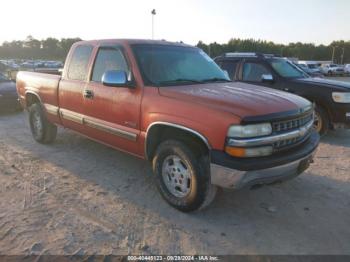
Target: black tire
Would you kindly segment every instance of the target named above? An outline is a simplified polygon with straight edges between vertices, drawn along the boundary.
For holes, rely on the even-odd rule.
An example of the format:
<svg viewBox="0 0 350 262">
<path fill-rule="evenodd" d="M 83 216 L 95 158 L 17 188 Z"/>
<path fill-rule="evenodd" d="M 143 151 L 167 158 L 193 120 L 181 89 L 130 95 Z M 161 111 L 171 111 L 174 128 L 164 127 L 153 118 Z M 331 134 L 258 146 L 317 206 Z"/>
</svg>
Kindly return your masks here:
<svg viewBox="0 0 350 262">
<path fill-rule="evenodd" d="M 56 126 L 48 121 L 46 117 L 42 107 L 39 103 L 36 103 L 31 105 L 28 109 L 29 113 L 29 122 L 32 135 L 34 139 L 38 142 L 43 144 L 47 144 L 51 143 L 55 140 L 57 133 L 57 126 Z"/>
<path fill-rule="evenodd" d="M 330 121 L 327 113 L 325 109 L 320 106 L 317 105 L 315 109 L 315 120 L 314 127 L 318 133 L 322 136 L 326 135 L 329 129 L 330 123 Z"/>
<path fill-rule="evenodd" d="M 188 146 L 181 142 L 173 140 L 166 140 L 159 145 L 153 159 L 153 170 L 156 176 L 156 180 L 158 189 L 163 198 L 172 206 L 181 211 L 185 212 L 189 212 L 204 208 L 212 202 L 216 195 L 217 187 L 211 184 L 209 162 L 209 158 L 203 154 L 196 155 Z M 177 172 L 177 174 L 167 172 L 163 173 L 164 168 L 173 157 L 180 159 L 181 163 L 190 174 L 190 179 L 185 179 L 179 169 L 175 170 L 177 168 L 171 168 L 171 172 Z M 185 183 L 188 191 L 186 195 L 182 196 L 178 196 L 171 192 L 166 183 L 175 183 L 173 182 L 168 182 L 172 179 L 176 181 L 177 177 L 180 183 L 181 178 L 184 178 L 183 183 Z M 178 194 L 183 194 L 183 191 L 178 190 Z"/>
<path fill-rule="evenodd" d="M 328 71 L 328 76 L 332 76 L 332 71 Z"/>
</svg>

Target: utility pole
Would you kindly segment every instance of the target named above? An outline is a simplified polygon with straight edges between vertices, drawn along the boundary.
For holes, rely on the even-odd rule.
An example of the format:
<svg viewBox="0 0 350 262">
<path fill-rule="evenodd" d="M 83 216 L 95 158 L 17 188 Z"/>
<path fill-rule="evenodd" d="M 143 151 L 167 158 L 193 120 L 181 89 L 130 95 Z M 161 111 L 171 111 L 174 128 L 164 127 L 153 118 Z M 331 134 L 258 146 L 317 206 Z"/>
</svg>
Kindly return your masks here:
<svg viewBox="0 0 350 262">
<path fill-rule="evenodd" d="M 343 63 L 343 61 L 345 50 L 344 46 L 342 49 L 341 62 L 342 65 Z"/>
<path fill-rule="evenodd" d="M 334 60 L 335 50 L 337 46 L 332 46 L 333 49 L 332 54 L 332 63 L 334 63 Z"/>
<path fill-rule="evenodd" d="M 154 16 L 156 15 L 156 11 L 154 8 L 151 12 L 152 16 L 152 39 L 154 39 Z"/>
</svg>

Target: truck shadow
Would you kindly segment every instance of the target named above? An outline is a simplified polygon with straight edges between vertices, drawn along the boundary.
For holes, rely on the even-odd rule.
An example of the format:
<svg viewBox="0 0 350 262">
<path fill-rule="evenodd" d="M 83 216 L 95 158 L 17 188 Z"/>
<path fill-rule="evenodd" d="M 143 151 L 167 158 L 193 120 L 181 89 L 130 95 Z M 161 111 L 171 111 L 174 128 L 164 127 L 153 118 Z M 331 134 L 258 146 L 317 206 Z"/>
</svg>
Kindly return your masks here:
<svg viewBox="0 0 350 262">
<path fill-rule="evenodd" d="M 24 118 L 20 116 L 15 125 L 21 128 L 13 129 L 8 139 L 11 144 L 21 148 L 38 158 L 48 162 L 67 171 L 72 175 L 84 180 L 91 184 L 97 184 L 110 194 L 115 195 L 143 211 L 152 213 L 162 221 L 167 220 L 176 230 L 189 234 L 194 238 L 199 239 L 206 248 L 208 253 L 212 252 L 225 254 L 234 253 L 233 246 L 240 247 L 237 253 L 253 252 L 262 253 L 277 247 L 278 253 L 303 253 L 307 252 L 324 253 L 333 250 L 340 252 L 346 250 L 346 246 L 350 241 L 350 230 L 348 225 L 350 214 L 350 183 L 342 179 L 331 178 L 327 173 L 319 174 L 313 168 L 298 178 L 279 185 L 264 187 L 257 190 L 247 190 L 237 191 L 221 190 L 216 199 L 207 209 L 189 214 L 182 213 L 172 208 L 162 200 L 155 186 L 154 180 L 150 166 L 147 162 L 117 151 L 77 135 L 72 132 L 60 129 L 56 143 L 49 146 L 40 145 L 34 142 L 31 137 Z M 329 137 L 328 141 L 335 143 L 336 137 Z"/>
<path fill-rule="evenodd" d="M 329 133 L 325 136 L 321 138 L 321 142 L 327 144 L 341 146 L 350 147 L 350 130 L 338 130 L 334 131 L 329 131 Z"/>
</svg>

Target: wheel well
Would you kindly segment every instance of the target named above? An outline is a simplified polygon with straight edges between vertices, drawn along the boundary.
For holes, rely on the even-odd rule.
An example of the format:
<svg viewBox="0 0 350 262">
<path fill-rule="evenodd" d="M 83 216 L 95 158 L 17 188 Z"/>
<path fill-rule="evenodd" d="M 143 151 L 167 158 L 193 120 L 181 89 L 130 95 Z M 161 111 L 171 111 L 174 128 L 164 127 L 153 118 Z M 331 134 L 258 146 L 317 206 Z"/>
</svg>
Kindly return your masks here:
<svg viewBox="0 0 350 262">
<path fill-rule="evenodd" d="M 26 107 L 30 107 L 31 105 L 36 103 L 40 103 L 40 100 L 37 95 L 31 93 L 27 93 L 26 96 Z"/>
<path fill-rule="evenodd" d="M 182 142 L 189 146 L 197 155 L 204 154 L 209 154 L 209 148 L 207 142 L 203 140 L 200 136 L 190 131 L 182 129 L 178 127 L 166 126 L 168 125 L 160 124 L 159 125 L 155 125 L 150 128 L 147 133 L 146 140 L 146 148 L 145 152 L 147 160 L 152 160 L 159 144 L 166 140 L 171 139 L 177 140 Z"/>
<path fill-rule="evenodd" d="M 319 101 L 317 101 L 314 99 L 308 98 L 310 97 L 304 97 L 313 103 L 320 107 L 325 111 L 327 115 L 329 120 L 330 120 L 330 125 L 332 121 L 331 112 L 329 108 L 326 104 Z"/>
</svg>

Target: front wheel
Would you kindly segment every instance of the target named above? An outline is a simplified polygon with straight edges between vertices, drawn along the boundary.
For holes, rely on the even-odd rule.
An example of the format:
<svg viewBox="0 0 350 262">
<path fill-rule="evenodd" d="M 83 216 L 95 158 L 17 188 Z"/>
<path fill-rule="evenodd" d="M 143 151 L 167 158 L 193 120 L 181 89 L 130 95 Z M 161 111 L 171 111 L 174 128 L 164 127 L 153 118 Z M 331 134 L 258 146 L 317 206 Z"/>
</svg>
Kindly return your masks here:
<svg viewBox="0 0 350 262">
<path fill-rule="evenodd" d="M 315 109 L 315 113 L 314 126 L 315 130 L 322 136 L 326 134 L 328 131 L 330 123 L 327 112 L 321 107 L 317 105 Z"/>
<path fill-rule="evenodd" d="M 156 176 L 156 178 L 158 189 L 164 199 L 172 206 L 183 212 L 191 212 L 203 208 L 211 203 L 215 196 L 217 188 L 211 184 L 209 162 L 208 157 L 201 155 L 197 156 L 188 146 L 181 142 L 173 140 L 168 140 L 160 144 L 153 159 L 153 170 Z"/>
<path fill-rule="evenodd" d="M 35 140 L 40 143 L 46 144 L 51 143 L 55 140 L 57 133 L 57 127 L 53 124 L 48 121 L 44 113 L 41 105 L 37 103 L 33 104 L 29 107 L 29 122 L 32 135 Z"/>
</svg>

